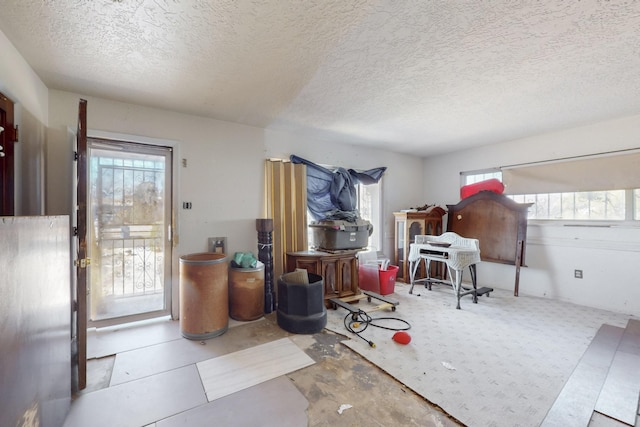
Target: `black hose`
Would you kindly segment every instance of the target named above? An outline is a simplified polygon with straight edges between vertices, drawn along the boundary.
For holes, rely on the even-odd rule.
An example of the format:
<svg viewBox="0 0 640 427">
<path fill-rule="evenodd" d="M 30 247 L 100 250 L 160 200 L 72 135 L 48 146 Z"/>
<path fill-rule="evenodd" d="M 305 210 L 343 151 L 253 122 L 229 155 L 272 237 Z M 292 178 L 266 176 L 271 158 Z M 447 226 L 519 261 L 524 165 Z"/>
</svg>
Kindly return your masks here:
<svg viewBox="0 0 640 427">
<path fill-rule="evenodd" d="M 383 329 L 394 331 L 405 331 L 410 329 L 411 327 L 410 323 L 402 319 L 395 317 L 384 317 L 372 318 L 369 314 L 362 310 L 358 310 L 358 313 L 349 313 L 345 316 L 344 321 L 345 328 L 369 344 L 373 348 L 375 348 L 375 342 L 368 340 L 361 335 L 369 326 L 377 327 Z M 379 321 L 395 321 L 404 323 L 406 327 L 391 327 L 373 323 Z M 351 320 L 348 321 L 349 317 Z"/>
</svg>

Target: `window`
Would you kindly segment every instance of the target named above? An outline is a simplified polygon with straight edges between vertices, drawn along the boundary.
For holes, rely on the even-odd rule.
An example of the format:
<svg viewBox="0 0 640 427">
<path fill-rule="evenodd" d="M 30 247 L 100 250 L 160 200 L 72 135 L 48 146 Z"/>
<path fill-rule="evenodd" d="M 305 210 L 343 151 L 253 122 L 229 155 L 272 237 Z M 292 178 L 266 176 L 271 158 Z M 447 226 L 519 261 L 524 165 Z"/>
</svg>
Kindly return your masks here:
<svg viewBox="0 0 640 427">
<path fill-rule="evenodd" d="M 381 223 L 381 180 L 378 183 L 369 185 L 357 184 L 356 188 L 358 195 L 358 209 L 362 218 L 370 221 L 373 226 L 373 232 L 369 239 L 369 246 L 378 250 L 382 250 L 381 243 Z"/>
<path fill-rule="evenodd" d="M 502 171 L 495 169 L 488 170 L 469 172 L 461 172 L 462 182 L 462 186 L 472 184 L 483 181 L 491 179 L 497 179 L 502 181 Z"/>
<path fill-rule="evenodd" d="M 640 220 L 640 189 L 632 190 L 614 190 L 525 194 L 507 195 L 517 203 L 533 203 L 528 214 L 528 219 L 546 220 L 624 221 L 629 220 Z M 493 178 L 502 180 L 502 172 L 492 169 L 487 171 L 461 172 L 462 186 Z M 626 209 L 629 205 L 632 209 Z"/>
<path fill-rule="evenodd" d="M 357 184 L 356 189 L 358 197 L 358 204 L 357 208 L 361 218 L 370 221 L 373 227 L 373 232 L 369 239 L 369 246 L 381 251 L 381 229 L 382 225 L 381 218 L 381 179 L 378 183 L 369 185 Z M 309 248 L 315 248 L 315 243 L 313 237 L 313 230 L 309 226 L 308 235 L 308 242 Z M 313 219 L 308 211 L 307 214 L 307 222 L 312 223 Z"/>
<path fill-rule="evenodd" d="M 520 203 L 533 203 L 528 215 L 528 219 L 563 220 L 611 220 L 618 221 L 625 220 L 625 190 L 614 190 L 610 191 L 536 194 L 528 195 L 515 195 L 507 196 Z"/>
</svg>

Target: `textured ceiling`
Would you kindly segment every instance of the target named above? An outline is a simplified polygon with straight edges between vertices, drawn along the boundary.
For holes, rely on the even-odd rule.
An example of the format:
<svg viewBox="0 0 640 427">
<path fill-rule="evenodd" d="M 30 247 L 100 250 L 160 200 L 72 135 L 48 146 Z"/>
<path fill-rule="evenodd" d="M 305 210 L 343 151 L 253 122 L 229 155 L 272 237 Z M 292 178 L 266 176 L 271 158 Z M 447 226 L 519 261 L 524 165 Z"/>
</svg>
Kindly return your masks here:
<svg viewBox="0 0 640 427">
<path fill-rule="evenodd" d="M 163 108 L 267 128 L 282 129 L 298 134 L 302 144 L 305 136 L 388 148 L 400 152 L 428 155 L 507 140 L 640 112 L 640 2 L 633 0 L 584 1 L 452 0 L 318 0 L 1 0 L 0 27 L 48 87 Z"/>
</svg>

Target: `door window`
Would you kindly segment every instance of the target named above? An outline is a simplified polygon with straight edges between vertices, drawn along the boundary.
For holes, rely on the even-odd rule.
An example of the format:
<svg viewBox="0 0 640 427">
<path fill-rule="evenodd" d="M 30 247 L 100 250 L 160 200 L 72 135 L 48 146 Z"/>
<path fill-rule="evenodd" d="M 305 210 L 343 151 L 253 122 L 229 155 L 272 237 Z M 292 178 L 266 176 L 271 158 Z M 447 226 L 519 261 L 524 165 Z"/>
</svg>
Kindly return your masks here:
<svg viewBox="0 0 640 427">
<path fill-rule="evenodd" d="M 170 266 L 171 250 L 168 233 L 171 215 L 171 148 L 89 139 L 89 146 L 89 249 L 92 266 L 90 270 L 89 321 L 94 326 L 99 322 L 117 323 L 168 314 L 170 306 Z"/>
</svg>

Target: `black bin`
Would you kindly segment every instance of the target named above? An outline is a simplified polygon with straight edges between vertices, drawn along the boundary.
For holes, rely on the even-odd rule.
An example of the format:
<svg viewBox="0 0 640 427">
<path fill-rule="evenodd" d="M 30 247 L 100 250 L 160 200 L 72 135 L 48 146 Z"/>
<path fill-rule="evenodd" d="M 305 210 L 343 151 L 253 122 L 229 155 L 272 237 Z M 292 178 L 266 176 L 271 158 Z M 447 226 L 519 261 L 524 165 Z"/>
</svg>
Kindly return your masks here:
<svg viewBox="0 0 640 427">
<path fill-rule="evenodd" d="M 322 276 L 311 273 L 307 273 L 309 283 L 292 283 L 284 279 L 285 275 L 281 276 L 278 280 L 278 298 L 277 321 L 278 325 L 283 329 L 289 332 L 299 334 L 311 334 L 319 332 L 326 326 L 327 320 L 327 312 L 324 303 L 324 285 Z"/>
</svg>

